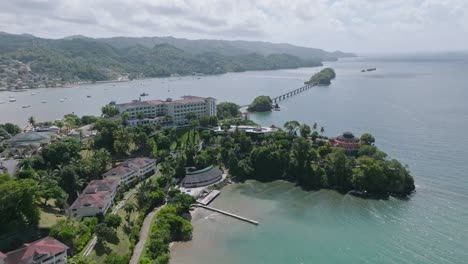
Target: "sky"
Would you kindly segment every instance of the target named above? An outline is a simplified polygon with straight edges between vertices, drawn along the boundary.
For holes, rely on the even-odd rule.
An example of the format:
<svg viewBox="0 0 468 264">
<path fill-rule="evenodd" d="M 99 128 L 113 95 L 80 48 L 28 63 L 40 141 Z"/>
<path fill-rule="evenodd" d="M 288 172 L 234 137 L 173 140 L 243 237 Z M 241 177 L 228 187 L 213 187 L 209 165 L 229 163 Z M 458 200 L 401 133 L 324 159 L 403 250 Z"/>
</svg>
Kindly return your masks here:
<svg viewBox="0 0 468 264">
<path fill-rule="evenodd" d="M 455 51 L 468 49 L 468 0 L 256 0 L 165 0 L 0 0 L 0 31 L 11 33 L 27 33 L 46 38 L 60 38 L 72 35 L 82 35 L 93 37 L 132 36 L 171 36 L 183 38 L 198 39 L 254 40 L 293 44 L 302 46 L 320 48 L 331 51 L 338 50 L 361 53 L 398 52 Z"/>
</svg>

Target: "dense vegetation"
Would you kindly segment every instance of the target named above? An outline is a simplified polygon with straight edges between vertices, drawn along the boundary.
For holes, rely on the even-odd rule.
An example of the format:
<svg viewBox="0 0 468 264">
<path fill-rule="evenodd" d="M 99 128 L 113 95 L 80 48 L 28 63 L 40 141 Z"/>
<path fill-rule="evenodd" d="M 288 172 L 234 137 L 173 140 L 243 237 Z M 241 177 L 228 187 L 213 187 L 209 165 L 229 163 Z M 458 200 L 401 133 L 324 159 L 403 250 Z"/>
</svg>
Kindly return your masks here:
<svg viewBox="0 0 468 264">
<path fill-rule="evenodd" d="M 333 188 L 342 191 L 354 190 L 366 195 L 386 196 L 391 195 L 406 195 L 414 190 L 414 181 L 407 169 L 396 160 L 388 160 L 386 154 L 381 151 L 364 139 L 359 152 L 354 156 L 346 155 L 344 149 L 331 147 L 324 141 L 319 138 L 313 140 L 310 133 L 310 129 L 306 129 L 296 121 L 284 126 L 290 128 L 288 132 L 278 132 L 273 135 L 261 137 L 261 141 L 255 145 L 244 132 L 237 132 L 232 136 L 227 136 L 224 140 L 225 153 L 231 153 L 226 158 L 230 165 L 230 173 L 242 179 L 255 179 L 261 181 L 268 181 L 280 179 L 293 181 L 306 189 Z M 301 131 L 301 137 L 295 136 L 297 130 Z"/>
<path fill-rule="evenodd" d="M 310 79 L 310 80 L 305 82 L 305 84 L 312 84 L 327 85 L 331 84 L 331 80 L 335 78 L 337 76 L 332 68 L 326 68 L 324 69 L 323 69 L 319 72 L 313 75 Z"/>
<path fill-rule="evenodd" d="M 271 111 L 273 102 L 272 103 L 272 99 L 268 96 L 257 96 L 249 106 L 248 109 L 248 111 L 255 112 L 262 112 Z"/>
<path fill-rule="evenodd" d="M 87 38 L 82 38 L 51 40 L 20 35 L 0 34 L 0 61 L 6 61 L 16 60 L 28 65 L 33 73 L 58 79 L 58 82 L 65 82 L 85 80 L 96 81 L 115 79 L 120 76 L 128 74 L 130 78 L 145 77 L 162 77 L 174 74 L 186 75 L 193 74 L 218 74 L 228 72 L 235 72 L 251 70 L 271 70 L 285 68 L 320 66 L 323 59 L 318 57 L 305 59 L 282 52 L 276 53 L 262 54 L 248 50 L 243 53 L 221 53 L 205 50 L 199 53 L 192 53 L 187 49 L 181 49 L 166 43 L 160 43 L 149 46 L 135 44 L 123 47 L 103 41 Z"/>
<path fill-rule="evenodd" d="M 217 104 L 217 115 L 218 119 L 225 119 L 236 118 L 241 116 L 240 108 L 237 104 L 229 102 L 222 102 Z"/>
</svg>

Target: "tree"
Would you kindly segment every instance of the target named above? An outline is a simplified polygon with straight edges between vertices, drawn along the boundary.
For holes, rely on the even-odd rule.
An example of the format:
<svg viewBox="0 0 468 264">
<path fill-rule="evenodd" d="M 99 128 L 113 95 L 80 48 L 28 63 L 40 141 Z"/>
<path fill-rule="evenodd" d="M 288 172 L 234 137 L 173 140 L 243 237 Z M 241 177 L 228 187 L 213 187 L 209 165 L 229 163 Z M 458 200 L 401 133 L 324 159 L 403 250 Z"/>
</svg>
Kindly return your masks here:
<svg viewBox="0 0 468 264">
<path fill-rule="evenodd" d="M 126 216 L 127 222 L 130 220 L 130 216 L 132 212 L 134 212 L 137 208 L 135 204 L 131 203 L 126 203 L 124 207 L 124 211 L 126 212 Z"/>
<path fill-rule="evenodd" d="M 128 125 L 129 113 L 127 111 L 123 111 L 125 112 L 122 112 L 121 117 L 121 123 L 123 126 L 127 126 Z"/>
<path fill-rule="evenodd" d="M 101 108 L 102 116 L 105 117 L 113 117 L 119 114 L 119 111 L 117 107 L 112 105 L 106 105 Z"/>
<path fill-rule="evenodd" d="M 323 135 L 323 134 L 325 131 L 324 127 L 322 126 L 320 130 L 321 135 Z"/>
<path fill-rule="evenodd" d="M 197 115 L 193 112 L 190 112 L 186 114 L 186 117 L 187 121 L 193 120 L 197 119 Z"/>
<path fill-rule="evenodd" d="M 224 123 L 221 125 L 221 129 L 225 132 L 229 131 L 230 127 L 231 127 L 229 123 Z"/>
<path fill-rule="evenodd" d="M 34 117 L 32 115 L 30 118 L 29 116 L 28 122 L 31 126 L 35 127 L 36 122 L 35 121 Z"/>
<path fill-rule="evenodd" d="M 137 118 L 140 122 L 141 121 L 145 118 L 145 116 L 143 112 L 138 112 L 137 114 Z"/>
<path fill-rule="evenodd" d="M 332 82 L 330 81 L 336 77 L 336 75 L 333 69 L 331 68 L 324 68 L 319 72 L 313 75 L 310 79 L 310 80 L 305 82 L 305 84 L 311 84 L 328 85 Z"/>
<path fill-rule="evenodd" d="M 108 226 L 104 223 L 99 223 L 101 224 L 96 225 L 96 231 L 95 231 L 97 238 L 98 243 L 102 243 L 106 241 L 109 242 L 114 240 L 116 236 L 115 230 Z"/>
<path fill-rule="evenodd" d="M 20 133 L 21 131 L 20 127 L 14 124 L 10 123 L 6 123 L 1 125 L 0 124 L 0 128 L 3 128 L 9 135 L 13 136 Z"/>
<path fill-rule="evenodd" d="M 269 96 L 257 96 L 249 106 L 248 109 L 248 111 L 255 112 L 262 112 L 271 111 L 273 102 Z"/>
<path fill-rule="evenodd" d="M 314 122 L 313 127 L 314 132 L 316 130 L 317 130 L 318 125 L 316 124 L 318 123 Z"/>
<path fill-rule="evenodd" d="M 44 161 L 51 169 L 55 169 L 60 165 L 65 165 L 70 163 L 74 159 L 80 159 L 81 143 L 79 140 L 71 137 L 64 138 L 64 140 L 52 143 L 43 149 L 42 154 Z"/>
<path fill-rule="evenodd" d="M 311 131 L 310 125 L 309 127 L 307 124 L 302 124 L 300 127 L 300 135 L 305 138 L 306 138 L 310 135 Z"/>
<path fill-rule="evenodd" d="M 209 126 L 210 124 L 210 116 L 206 115 L 204 115 L 199 118 L 199 122 L 200 126 L 205 127 Z"/>
<path fill-rule="evenodd" d="M 60 186 L 68 195 L 68 201 L 69 203 L 73 202 L 76 198 L 77 197 L 77 193 L 81 190 L 85 183 L 84 179 L 79 176 L 76 172 L 74 167 L 71 165 L 66 165 L 66 166 L 58 168 L 55 172 L 58 177 L 58 181 Z"/>
<path fill-rule="evenodd" d="M 241 116 L 240 107 L 240 106 L 234 103 L 228 102 L 222 102 L 218 104 L 217 105 L 217 115 L 218 119 L 226 119 L 239 117 Z"/>
<path fill-rule="evenodd" d="M 287 129 L 288 133 L 292 135 L 295 135 L 297 130 L 300 126 L 300 123 L 298 121 L 292 120 L 294 121 L 289 121 L 285 123 L 284 124 L 283 126 Z"/>
<path fill-rule="evenodd" d="M 369 133 L 365 133 L 363 134 L 362 134 L 360 139 L 362 144 L 369 145 L 373 145 L 375 142 L 375 138 Z"/>
<path fill-rule="evenodd" d="M 122 220 L 120 216 L 115 214 L 109 214 L 105 216 L 104 221 L 105 224 L 110 227 L 116 229 L 121 225 L 122 221 Z"/>
</svg>

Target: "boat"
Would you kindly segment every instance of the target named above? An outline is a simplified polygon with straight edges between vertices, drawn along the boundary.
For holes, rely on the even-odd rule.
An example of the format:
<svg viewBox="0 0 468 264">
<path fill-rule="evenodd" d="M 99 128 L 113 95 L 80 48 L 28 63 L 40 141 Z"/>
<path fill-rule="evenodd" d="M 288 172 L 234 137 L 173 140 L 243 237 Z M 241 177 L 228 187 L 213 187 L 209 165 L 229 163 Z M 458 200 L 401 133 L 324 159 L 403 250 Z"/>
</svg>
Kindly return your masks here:
<svg viewBox="0 0 468 264">
<path fill-rule="evenodd" d="M 48 102 L 45 101 L 40 102 L 43 103 L 43 104 Z"/>
<path fill-rule="evenodd" d="M 6 103 L 6 101 L 0 101 L 0 104 L 2 104 Z"/>
<path fill-rule="evenodd" d="M 31 93 L 31 95 L 35 95 L 37 93 L 32 92 L 34 93 Z"/>
<path fill-rule="evenodd" d="M 22 108 L 28 108 L 32 106 L 29 105 L 26 105 L 22 106 Z"/>
<path fill-rule="evenodd" d="M 145 97 L 143 96 L 148 96 L 150 94 L 146 93 L 141 93 L 140 96 Z"/>
<path fill-rule="evenodd" d="M 58 101 L 63 102 L 66 100 L 64 99 L 63 98 Z"/>
<path fill-rule="evenodd" d="M 15 102 L 17 100 L 15 98 L 11 98 L 10 97 L 9 102 Z"/>
<path fill-rule="evenodd" d="M 87 98 L 91 98 L 91 95 L 87 95 Z"/>
<path fill-rule="evenodd" d="M 376 71 L 376 68 L 370 68 L 365 70 L 368 72 L 371 71 Z"/>
</svg>

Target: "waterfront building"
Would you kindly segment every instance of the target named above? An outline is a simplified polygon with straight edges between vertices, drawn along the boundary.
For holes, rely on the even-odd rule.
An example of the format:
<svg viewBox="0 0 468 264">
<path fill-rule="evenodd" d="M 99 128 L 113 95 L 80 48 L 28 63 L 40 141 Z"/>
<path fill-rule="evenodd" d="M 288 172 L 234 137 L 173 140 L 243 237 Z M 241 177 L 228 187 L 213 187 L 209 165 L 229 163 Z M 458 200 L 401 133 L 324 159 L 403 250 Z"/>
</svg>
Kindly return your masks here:
<svg viewBox="0 0 468 264">
<path fill-rule="evenodd" d="M 222 179 L 222 171 L 216 167 L 210 166 L 202 170 L 192 171 L 189 169 L 186 170 L 186 175 L 182 181 L 181 182 L 181 186 L 187 188 L 193 188 L 205 186 L 216 183 Z"/>
<path fill-rule="evenodd" d="M 150 158 L 144 157 L 140 157 L 138 158 L 132 159 L 124 162 L 120 165 L 111 169 L 107 172 L 103 174 L 103 178 L 110 179 L 118 179 L 120 183 L 126 185 L 130 184 L 136 180 L 140 180 L 152 175 L 155 173 L 156 165 L 156 160 Z"/>
<path fill-rule="evenodd" d="M 7 141 L 7 142 L 11 147 L 16 148 L 25 148 L 29 146 L 38 147 L 49 144 L 51 141 L 51 137 L 55 134 L 48 132 L 38 132 L 32 131 L 30 132 L 26 132 L 20 133 L 14 136 Z"/>
<path fill-rule="evenodd" d="M 0 264 L 67 264 L 67 253 L 68 247 L 59 241 L 51 237 L 46 237 L 39 240 L 35 241 L 31 243 L 26 243 L 20 248 L 16 250 L 9 252 L 5 254 L 0 252 Z"/>
<path fill-rule="evenodd" d="M 279 129 L 274 126 L 268 127 L 252 126 L 240 125 L 239 126 L 231 125 L 228 131 L 226 131 L 231 133 L 237 131 L 235 130 L 241 131 L 245 131 L 246 133 L 259 134 L 263 134 L 274 133 L 278 131 L 278 130 Z M 222 134 L 226 132 L 219 126 L 215 128 L 214 127 L 214 132 L 221 134 Z"/>
<path fill-rule="evenodd" d="M 91 216 L 95 216 L 100 213 L 105 214 L 111 206 L 116 195 L 118 186 L 119 186 L 119 181 L 114 179 L 105 179 L 101 180 L 95 180 L 91 181 L 88 185 L 78 197 L 70 207 L 71 215 L 76 218 L 80 219 L 84 217 Z"/>
<path fill-rule="evenodd" d="M 127 112 L 129 116 L 128 122 L 131 127 L 142 123 L 144 124 L 157 123 L 163 125 L 183 125 L 187 123 L 186 115 L 189 113 L 194 113 L 198 118 L 205 115 L 210 116 L 216 116 L 216 99 L 209 97 L 184 96 L 180 99 L 176 100 L 169 98 L 164 101 L 160 100 L 149 100 L 147 101 L 135 100 L 129 103 L 118 104 L 114 105 L 119 109 L 119 113 Z"/>
<path fill-rule="evenodd" d="M 343 134 L 337 137 L 333 138 L 330 139 L 329 142 L 332 146 L 336 147 L 340 147 L 345 149 L 346 153 L 352 154 L 358 151 L 360 147 L 360 139 L 355 137 L 352 132 L 344 132 Z"/>
</svg>

